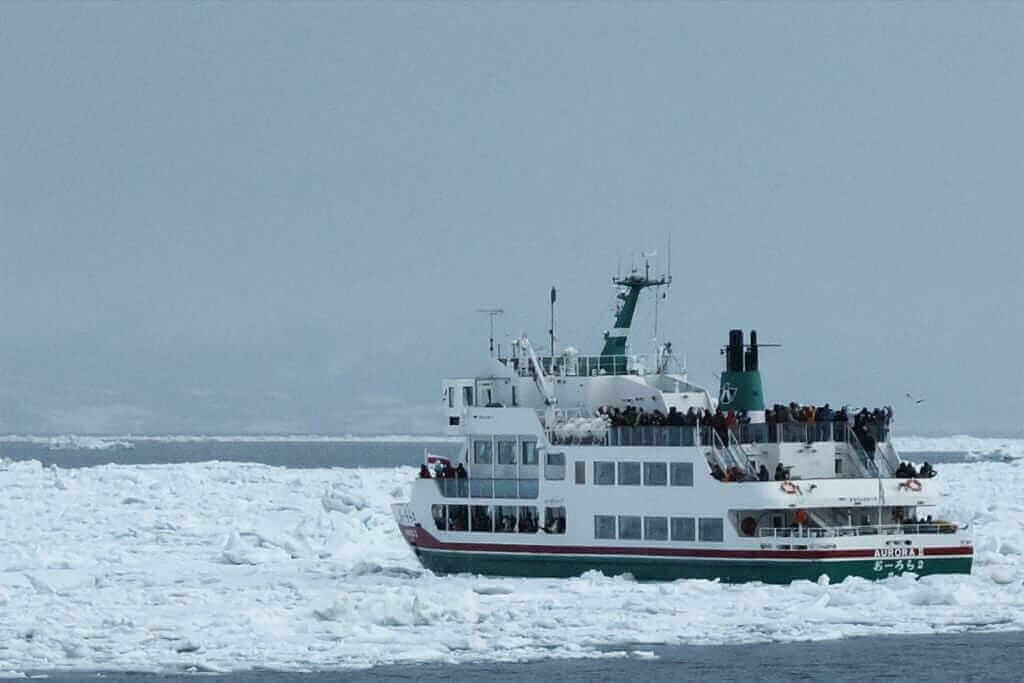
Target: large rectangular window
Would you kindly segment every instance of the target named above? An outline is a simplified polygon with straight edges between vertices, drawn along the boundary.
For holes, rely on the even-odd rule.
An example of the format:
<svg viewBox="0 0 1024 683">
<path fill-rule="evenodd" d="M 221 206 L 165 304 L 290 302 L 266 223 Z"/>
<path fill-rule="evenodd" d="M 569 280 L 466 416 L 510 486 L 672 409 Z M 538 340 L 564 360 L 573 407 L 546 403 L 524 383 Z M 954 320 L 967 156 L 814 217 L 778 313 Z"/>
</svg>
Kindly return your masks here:
<svg viewBox="0 0 1024 683">
<path fill-rule="evenodd" d="M 637 462 L 618 462 L 618 485 L 634 485 L 639 486 L 641 483 L 641 464 Z"/>
<path fill-rule="evenodd" d="M 471 530 L 488 532 L 492 531 L 492 518 L 490 506 L 477 506 L 475 505 L 471 507 Z"/>
<path fill-rule="evenodd" d="M 550 480 L 565 480 L 565 453 L 560 453 L 549 452 L 546 454 L 545 469 L 545 479 Z"/>
<path fill-rule="evenodd" d="M 538 515 L 537 508 L 532 506 L 519 506 L 518 529 L 520 533 L 536 533 L 538 529 Z"/>
<path fill-rule="evenodd" d="M 446 507 L 445 505 L 438 505 L 436 504 L 431 506 L 432 515 L 436 529 L 440 531 L 446 530 L 446 523 L 447 518 Z"/>
<path fill-rule="evenodd" d="M 705 542 L 723 542 L 723 520 L 720 518 L 699 518 L 699 531 L 700 541 Z"/>
<path fill-rule="evenodd" d="M 644 462 L 643 467 L 644 485 L 649 486 L 665 486 L 667 483 L 667 465 L 663 462 Z"/>
<path fill-rule="evenodd" d="M 664 517 L 644 517 L 644 536 L 645 540 L 668 540 L 668 520 Z"/>
<path fill-rule="evenodd" d="M 505 440 L 499 440 L 497 443 L 497 448 L 498 464 L 503 465 L 514 465 L 516 462 L 515 455 L 516 445 L 515 441 Z"/>
<path fill-rule="evenodd" d="M 525 440 L 520 443 L 520 449 L 521 457 L 520 461 L 522 465 L 538 465 L 538 460 L 536 446 L 536 442 L 531 440 L 527 441 Z"/>
<path fill-rule="evenodd" d="M 566 530 L 566 523 L 565 508 L 561 506 L 556 507 L 545 507 L 545 523 L 544 528 L 547 533 L 552 534 L 564 534 Z"/>
<path fill-rule="evenodd" d="M 517 513 L 517 508 L 514 506 L 495 506 L 495 525 L 494 532 L 510 533 L 516 531 Z"/>
<path fill-rule="evenodd" d="M 492 464 L 492 442 L 489 440 L 474 440 L 473 444 L 474 446 L 474 464 L 483 465 L 488 465 Z"/>
<path fill-rule="evenodd" d="M 628 540 L 640 540 L 642 527 L 640 516 L 618 516 L 618 533 L 619 539 Z"/>
<path fill-rule="evenodd" d="M 468 531 L 468 506 L 464 505 L 447 505 L 448 519 L 448 531 Z"/>
<path fill-rule="evenodd" d="M 695 522 L 694 518 L 688 517 L 671 517 L 671 541 L 695 541 Z"/>
<path fill-rule="evenodd" d="M 595 485 L 615 485 L 615 463 L 611 462 L 594 462 L 594 472 L 593 481 Z"/>
<path fill-rule="evenodd" d="M 595 523 L 595 538 L 600 539 L 616 539 L 616 520 L 615 516 L 605 515 L 597 515 L 594 517 Z"/>
<path fill-rule="evenodd" d="M 670 482 L 672 486 L 693 486 L 693 464 L 686 462 L 672 462 L 670 466 L 671 481 Z"/>
<path fill-rule="evenodd" d="M 577 461 L 574 463 L 575 475 L 575 484 L 586 484 L 586 465 L 585 461 Z"/>
</svg>

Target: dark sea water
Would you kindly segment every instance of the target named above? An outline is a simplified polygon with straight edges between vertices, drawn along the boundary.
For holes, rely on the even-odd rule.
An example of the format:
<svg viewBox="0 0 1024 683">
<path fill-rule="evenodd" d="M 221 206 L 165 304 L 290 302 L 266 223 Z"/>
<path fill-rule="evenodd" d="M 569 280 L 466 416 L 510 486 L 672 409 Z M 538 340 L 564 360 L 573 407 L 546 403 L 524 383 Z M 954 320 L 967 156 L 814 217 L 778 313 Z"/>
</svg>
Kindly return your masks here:
<svg viewBox="0 0 1024 683">
<path fill-rule="evenodd" d="M 391 665 L 358 671 L 296 673 L 265 671 L 242 672 L 224 675 L 203 674 L 200 680 L 228 680 L 241 683 L 264 683 L 270 681 L 348 681 L 359 683 L 421 681 L 550 681 L 571 682 L 608 681 L 618 683 L 636 680 L 655 681 L 759 681 L 891 681 L 901 683 L 924 681 L 1024 681 L 1024 632 L 943 635 L 850 638 L 832 641 L 715 646 L 657 646 L 647 649 L 654 657 L 616 657 L 568 660 L 560 659 L 519 663 Z M 29 675 L 43 675 L 55 680 L 132 682 L 146 680 L 178 680 L 197 677 L 195 673 L 167 675 L 97 672 L 67 673 L 39 671 Z"/>
<path fill-rule="evenodd" d="M 835 641 L 717 646 L 652 646 L 624 643 L 623 650 L 653 652 L 653 657 L 620 656 L 575 660 L 556 659 L 519 663 L 389 665 L 366 670 L 301 673 L 254 671 L 220 675 L 202 674 L 203 681 L 210 678 L 257 683 L 272 680 L 317 681 L 514 681 L 627 681 L 633 679 L 703 681 L 880 681 L 1024 681 L 1024 633 L 974 633 L 942 635 L 849 638 Z M 414 466 L 422 462 L 424 448 L 435 454 L 453 456 L 459 448 L 459 443 L 431 441 L 325 441 L 297 442 L 131 441 L 132 447 L 119 446 L 101 449 L 53 448 L 46 443 L 0 442 L 0 458 L 37 461 L 62 468 L 87 467 L 109 464 L 152 464 L 218 461 L 250 462 L 293 468 Z M 142 673 L 37 671 L 28 673 L 56 680 L 103 680 L 123 682 L 180 679 L 198 674 L 155 675 Z M 903 453 L 904 457 L 919 463 L 925 460 L 937 465 L 967 460 L 967 453 Z"/>
</svg>

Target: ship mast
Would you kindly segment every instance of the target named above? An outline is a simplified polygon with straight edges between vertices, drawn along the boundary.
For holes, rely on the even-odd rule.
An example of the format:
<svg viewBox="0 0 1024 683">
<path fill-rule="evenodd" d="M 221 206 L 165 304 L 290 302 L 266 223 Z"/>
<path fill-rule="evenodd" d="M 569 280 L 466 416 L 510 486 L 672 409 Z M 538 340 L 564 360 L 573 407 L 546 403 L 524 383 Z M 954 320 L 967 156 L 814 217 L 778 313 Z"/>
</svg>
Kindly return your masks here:
<svg viewBox="0 0 1024 683">
<path fill-rule="evenodd" d="M 616 359 L 603 357 L 623 357 L 626 353 L 626 346 L 636 306 L 640 293 L 647 288 L 671 284 L 671 275 L 664 275 L 657 279 L 651 278 L 649 261 L 645 260 L 644 271 L 642 275 L 634 268 L 627 277 L 612 277 L 613 284 L 626 289 L 618 295 L 622 302 L 616 316 L 614 328 L 605 333 L 604 345 L 600 355 L 602 355 L 601 367 L 612 374 L 621 374 L 625 369 L 624 359 L 616 363 Z"/>
</svg>

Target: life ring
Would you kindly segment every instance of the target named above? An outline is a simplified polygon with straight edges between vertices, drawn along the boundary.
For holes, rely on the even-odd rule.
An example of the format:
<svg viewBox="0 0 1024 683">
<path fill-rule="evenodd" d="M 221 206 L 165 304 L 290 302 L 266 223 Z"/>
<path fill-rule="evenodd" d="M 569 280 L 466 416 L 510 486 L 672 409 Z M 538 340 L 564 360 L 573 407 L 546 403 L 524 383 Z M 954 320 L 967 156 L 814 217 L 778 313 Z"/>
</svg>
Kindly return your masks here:
<svg viewBox="0 0 1024 683">
<path fill-rule="evenodd" d="M 798 493 L 800 490 L 798 486 L 791 481 L 784 481 L 780 486 L 780 490 L 785 493 L 792 495 Z"/>
<path fill-rule="evenodd" d="M 921 482 L 915 479 L 908 479 L 900 484 L 899 487 L 901 489 L 906 489 L 914 492 L 918 492 L 922 490 L 922 486 Z"/>
<path fill-rule="evenodd" d="M 806 510 L 802 509 L 798 509 L 795 513 L 795 520 L 799 525 L 803 525 L 807 523 L 809 516 Z"/>
</svg>

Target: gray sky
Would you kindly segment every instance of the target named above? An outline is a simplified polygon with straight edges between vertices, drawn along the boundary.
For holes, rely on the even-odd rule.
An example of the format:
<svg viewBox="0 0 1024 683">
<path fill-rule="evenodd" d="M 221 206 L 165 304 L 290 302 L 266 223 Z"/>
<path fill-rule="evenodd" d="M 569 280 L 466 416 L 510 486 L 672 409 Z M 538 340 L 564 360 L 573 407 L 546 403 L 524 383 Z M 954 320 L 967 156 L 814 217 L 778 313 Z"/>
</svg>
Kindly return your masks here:
<svg viewBox="0 0 1024 683">
<path fill-rule="evenodd" d="M 1021 309 L 1024 192 L 1024 4 L 542 4 L 56 4 L 7 2 L 0 5 L 0 317 L 0 432 L 438 432 L 439 378 L 473 373 L 486 353 L 486 321 L 475 308 L 504 305 L 501 333 L 546 336 L 548 287 L 558 285 L 560 341 L 594 353 L 611 321 L 615 263 L 673 238 L 675 284 L 661 312 L 661 329 L 688 357 L 692 380 L 713 385 L 729 327 L 754 328 L 784 348 L 762 354 L 768 401 L 894 404 L 902 433 L 1021 434 L 1024 396 L 1024 316 Z M 642 301 L 632 345 L 645 352 L 652 331 L 650 299 Z M 911 407 L 906 391 L 928 399 Z"/>
</svg>

